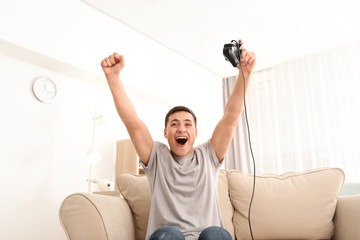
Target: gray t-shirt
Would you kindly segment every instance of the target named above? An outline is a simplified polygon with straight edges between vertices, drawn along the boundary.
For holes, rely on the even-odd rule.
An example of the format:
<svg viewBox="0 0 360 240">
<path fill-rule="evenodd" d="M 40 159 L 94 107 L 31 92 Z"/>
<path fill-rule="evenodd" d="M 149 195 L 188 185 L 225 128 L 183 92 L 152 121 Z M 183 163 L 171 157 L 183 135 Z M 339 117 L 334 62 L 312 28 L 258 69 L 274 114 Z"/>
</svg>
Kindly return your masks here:
<svg viewBox="0 0 360 240">
<path fill-rule="evenodd" d="M 219 226 L 223 227 L 223 223 L 218 200 L 218 179 L 221 165 L 218 160 L 212 145 L 209 141 L 195 148 L 192 154 L 184 157 L 173 156 L 166 145 L 159 142 L 154 142 L 153 148 L 147 166 L 143 165 L 148 178 L 151 195 L 151 205 L 147 231 L 146 239 L 149 239 L 152 233 L 159 228 L 165 226 L 172 226 L 177 228 L 183 232 L 186 240 L 198 239 L 200 232 L 207 227 L 212 226 Z"/>
</svg>

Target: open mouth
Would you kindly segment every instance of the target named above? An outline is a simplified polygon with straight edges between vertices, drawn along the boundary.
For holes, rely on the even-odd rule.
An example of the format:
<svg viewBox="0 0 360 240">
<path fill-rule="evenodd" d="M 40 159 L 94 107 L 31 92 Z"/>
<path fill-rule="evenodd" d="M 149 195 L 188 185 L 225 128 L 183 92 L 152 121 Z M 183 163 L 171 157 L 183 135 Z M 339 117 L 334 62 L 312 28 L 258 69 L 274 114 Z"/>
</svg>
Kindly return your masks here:
<svg viewBox="0 0 360 240">
<path fill-rule="evenodd" d="M 182 146 L 186 144 L 187 140 L 188 140 L 187 137 L 177 137 L 176 140 L 177 143 Z"/>
</svg>

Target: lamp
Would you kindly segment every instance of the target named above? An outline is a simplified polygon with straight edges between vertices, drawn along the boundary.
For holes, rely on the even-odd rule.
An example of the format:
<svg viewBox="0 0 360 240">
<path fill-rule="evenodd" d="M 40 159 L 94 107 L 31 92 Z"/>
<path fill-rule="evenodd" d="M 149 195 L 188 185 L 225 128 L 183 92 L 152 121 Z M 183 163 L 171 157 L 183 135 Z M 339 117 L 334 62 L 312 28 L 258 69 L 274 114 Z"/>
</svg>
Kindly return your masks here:
<svg viewBox="0 0 360 240">
<path fill-rule="evenodd" d="M 92 118 L 93 122 L 93 128 L 91 145 L 86 154 L 86 160 L 89 164 L 89 176 L 87 180 L 88 182 L 88 192 L 91 193 L 91 186 L 92 182 L 95 182 L 94 177 L 93 179 L 92 173 L 93 169 L 97 163 L 101 160 L 101 156 L 99 152 L 97 150 L 95 146 L 95 136 L 97 124 L 97 121 L 101 119 L 102 117 L 101 115 L 97 115 L 96 110 L 96 106 L 95 109 L 94 117 Z"/>
<path fill-rule="evenodd" d="M 87 162 L 91 165 L 95 165 L 101 160 L 101 156 L 99 152 L 92 146 L 92 148 L 91 146 L 87 152 L 86 157 Z"/>
</svg>

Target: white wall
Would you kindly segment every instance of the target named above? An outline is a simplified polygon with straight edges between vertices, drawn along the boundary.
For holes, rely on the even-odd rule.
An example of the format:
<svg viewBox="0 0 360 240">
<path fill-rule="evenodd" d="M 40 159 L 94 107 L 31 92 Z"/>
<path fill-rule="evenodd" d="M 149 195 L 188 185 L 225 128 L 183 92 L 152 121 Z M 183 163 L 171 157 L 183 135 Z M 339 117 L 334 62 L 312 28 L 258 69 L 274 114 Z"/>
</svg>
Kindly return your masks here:
<svg viewBox="0 0 360 240">
<path fill-rule="evenodd" d="M 1 226 L 0 239 L 66 239 L 58 219 L 58 209 L 63 199 L 70 193 L 87 191 L 88 164 L 83 160 L 91 141 L 92 121 L 95 105 L 104 119 L 97 132 L 97 141 L 103 160 L 96 166 L 96 177 L 114 179 L 114 144 L 117 139 L 129 138 L 118 117 L 99 65 L 102 58 L 115 51 L 125 54 L 126 64 L 122 77 L 139 115 L 147 124 L 154 139 L 165 142 L 163 137 L 164 117 L 169 108 L 175 105 L 186 105 L 193 109 L 199 118 L 199 135 L 197 144 L 209 139 L 214 128 L 222 113 L 221 79 L 211 73 L 164 48 L 80 2 L 67 0 L 59 2 L 39 1 L 2 1 L 0 8 L 0 103 L 1 114 L 0 135 L 1 161 L 0 176 L 2 191 L 0 202 Z M 54 102 L 47 104 L 39 102 L 33 95 L 31 88 L 34 78 L 42 75 L 47 76 L 54 80 L 58 88 L 58 95 Z"/>
</svg>

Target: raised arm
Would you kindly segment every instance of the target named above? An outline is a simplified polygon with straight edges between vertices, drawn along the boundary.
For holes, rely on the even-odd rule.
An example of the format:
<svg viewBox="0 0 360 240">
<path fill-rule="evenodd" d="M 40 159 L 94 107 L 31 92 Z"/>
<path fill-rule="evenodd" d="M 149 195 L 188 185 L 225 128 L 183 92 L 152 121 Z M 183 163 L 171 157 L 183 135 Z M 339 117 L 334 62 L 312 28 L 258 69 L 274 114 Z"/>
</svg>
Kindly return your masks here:
<svg viewBox="0 0 360 240">
<path fill-rule="evenodd" d="M 211 142 L 213 146 L 219 162 L 222 161 L 230 145 L 233 134 L 241 113 L 244 107 L 244 82 L 241 70 L 240 65 L 238 66 L 239 72 L 236 84 L 234 89 L 227 103 L 225 108 L 224 115 L 217 125 L 215 129 L 211 138 Z M 244 49 L 242 51 L 241 57 L 245 80 L 245 91 L 246 93 L 249 84 L 252 72 L 256 62 L 256 57 L 254 53 Z"/>
<path fill-rule="evenodd" d="M 132 103 L 126 93 L 123 85 L 120 79 L 120 73 L 125 65 L 124 56 L 114 53 L 101 61 L 101 65 L 111 91 L 116 109 L 122 121 L 126 127 L 132 141 L 141 161 L 146 165 L 147 165 L 153 145 L 153 141 L 149 131 L 144 123 L 138 116 Z"/>
</svg>

